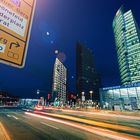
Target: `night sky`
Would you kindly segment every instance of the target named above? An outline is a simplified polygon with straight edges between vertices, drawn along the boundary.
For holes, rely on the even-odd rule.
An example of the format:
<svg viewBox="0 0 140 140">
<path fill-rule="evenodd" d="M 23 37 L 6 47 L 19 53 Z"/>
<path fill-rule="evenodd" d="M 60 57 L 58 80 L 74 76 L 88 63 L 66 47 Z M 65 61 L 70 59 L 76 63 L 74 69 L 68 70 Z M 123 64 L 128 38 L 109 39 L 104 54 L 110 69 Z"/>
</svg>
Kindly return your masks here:
<svg viewBox="0 0 140 140">
<path fill-rule="evenodd" d="M 56 56 L 59 55 L 64 64 L 68 69 L 68 91 L 75 92 L 75 79 L 76 75 L 75 64 L 76 64 L 75 55 L 76 43 L 78 40 L 85 44 L 89 48 L 93 49 L 94 55 L 94 59 L 97 69 L 102 81 L 102 87 L 114 86 L 120 84 L 118 68 L 115 46 L 112 27 L 112 22 L 115 14 L 122 4 L 128 9 L 131 9 L 140 28 L 140 0 L 37 0 L 35 12 L 29 45 L 26 61 L 25 67 L 22 69 L 20 69 L 8 66 L 9 65 L 0 64 L 0 89 L 21 97 L 36 97 L 36 92 L 38 88 L 46 95 L 50 90 L 51 92 L 52 82 L 53 67 Z M 58 54 L 55 53 L 55 50 L 58 50 Z"/>
</svg>

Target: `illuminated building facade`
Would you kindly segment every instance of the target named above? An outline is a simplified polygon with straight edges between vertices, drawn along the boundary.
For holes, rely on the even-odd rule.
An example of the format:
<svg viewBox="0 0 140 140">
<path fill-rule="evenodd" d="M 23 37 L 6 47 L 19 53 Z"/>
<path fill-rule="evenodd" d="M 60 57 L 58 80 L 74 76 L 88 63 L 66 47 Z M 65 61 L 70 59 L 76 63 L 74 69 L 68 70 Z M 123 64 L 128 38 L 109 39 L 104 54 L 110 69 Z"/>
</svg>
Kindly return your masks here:
<svg viewBox="0 0 140 140">
<path fill-rule="evenodd" d="M 66 91 L 67 75 L 67 71 L 66 67 L 62 64 L 58 58 L 56 58 L 54 66 L 53 77 L 53 81 L 52 94 L 52 98 L 53 102 L 58 102 L 59 105 L 61 105 L 65 103 L 66 101 Z"/>
<path fill-rule="evenodd" d="M 138 84 L 125 85 L 121 86 L 109 87 L 100 89 L 100 99 L 102 108 L 106 109 L 121 110 L 139 110 L 140 108 L 140 83 Z"/>
<path fill-rule="evenodd" d="M 19 103 L 19 97 L 12 96 L 5 92 L 1 91 L 0 92 L 0 106 L 17 106 Z"/>
<path fill-rule="evenodd" d="M 138 26 L 131 10 L 127 11 L 125 11 L 124 7 L 121 7 L 117 12 L 113 22 L 114 37 L 115 37 L 116 48 L 118 60 L 120 74 L 121 82 L 122 85 L 132 84 L 135 83 L 139 83 L 140 81 L 140 34 Z"/>
</svg>

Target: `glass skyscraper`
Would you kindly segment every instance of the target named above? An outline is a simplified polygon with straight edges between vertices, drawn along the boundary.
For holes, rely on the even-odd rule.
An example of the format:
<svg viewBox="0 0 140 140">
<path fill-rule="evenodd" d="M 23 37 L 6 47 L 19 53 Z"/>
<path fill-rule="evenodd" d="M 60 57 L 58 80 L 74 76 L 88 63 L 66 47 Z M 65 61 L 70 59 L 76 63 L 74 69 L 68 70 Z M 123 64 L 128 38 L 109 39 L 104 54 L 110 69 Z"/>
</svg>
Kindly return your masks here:
<svg viewBox="0 0 140 140">
<path fill-rule="evenodd" d="M 123 85 L 131 84 L 140 82 L 140 36 L 139 29 L 137 25 L 136 21 L 131 10 L 127 11 L 125 11 L 124 7 L 121 7 L 117 12 L 113 21 L 113 27 L 117 54 L 119 67 L 121 82 L 122 86 Z"/>
</svg>

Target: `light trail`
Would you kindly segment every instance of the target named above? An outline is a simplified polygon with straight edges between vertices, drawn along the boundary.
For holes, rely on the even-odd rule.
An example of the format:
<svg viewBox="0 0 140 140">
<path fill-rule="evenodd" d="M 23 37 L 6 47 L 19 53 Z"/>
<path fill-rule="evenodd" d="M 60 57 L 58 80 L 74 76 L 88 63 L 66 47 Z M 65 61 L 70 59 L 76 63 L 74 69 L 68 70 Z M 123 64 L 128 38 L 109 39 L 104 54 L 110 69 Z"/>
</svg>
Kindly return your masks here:
<svg viewBox="0 0 140 140">
<path fill-rule="evenodd" d="M 43 119 L 49 120 L 55 122 L 64 124 L 70 126 L 86 131 L 91 133 L 94 134 L 101 136 L 110 138 L 116 140 L 139 140 L 136 138 L 132 137 L 121 134 L 111 131 L 98 128 L 94 127 L 89 127 L 84 125 L 73 123 L 62 120 L 57 119 L 48 117 L 47 116 L 43 116 L 38 114 L 36 114 L 29 112 L 25 112 L 25 114 L 36 117 Z M 121 136 L 118 136 L 119 135 Z"/>
<path fill-rule="evenodd" d="M 34 113 L 43 114 L 41 115 L 46 115 L 54 117 L 56 117 L 60 118 L 74 121 L 87 124 L 100 127 L 105 128 L 114 129 L 112 130 L 117 130 L 130 131 L 131 132 L 132 131 L 140 133 L 140 130 L 135 128 L 125 126 L 119 125 L 117 123 L 117 125 L 101 122 L 90 120 L 79 118 L 74 117 L 70 116 L 56 114 L 46 113 L 47 112 L 34 111 Z"/>
<path fill-rule="evenodd" d="M 88 115 L 86 114 L 93 115 L 97 115 L 106 116 L 113 117 L 117 118 L 115 117 L 120 118 L 133 120 L 140 120 L 140 117 L 134 116 L 128 116 L 117 114 L 109 114 L 105 113 L 107 114 L 100 112 L 92 112 L 78 111 L 70 110 L 60 109 L 64 112 L 69 112 L 82 113 Z"/>
<path fill-rule="evenodd" d="M 3 135 L 0 135 L 1 137 L 0 138 L 4 139 L 5 140 L 11 140 L 11 139 L 8 134 L 5 128 L 1 122 L 0 123 L 0 133 Z"/>
<path fill-rule="evenodd" d="M 140 120 L 140 117 L 134 116 L 127 116 L 119 114 L 108 114 L 108 112 L 103 112 L 105 113 L 99 112 L 94 112 L 80 111 L 73 110 L 61 109 L 59 107 L 59 109 L 51 107 L 47 107 L 43 108 L 46 110 L 50 109 L 56 111 L 56 110 L 60 110 L 64 112 L 71 112 L 78 113 L 82 113 L 88 115 L 86 114 L 93 115 L 98 115 L 105 116 L 116 117 L 114 118 L 118 117 L 116 118 L 121 118 L 135 120 Z"/>
</svg>

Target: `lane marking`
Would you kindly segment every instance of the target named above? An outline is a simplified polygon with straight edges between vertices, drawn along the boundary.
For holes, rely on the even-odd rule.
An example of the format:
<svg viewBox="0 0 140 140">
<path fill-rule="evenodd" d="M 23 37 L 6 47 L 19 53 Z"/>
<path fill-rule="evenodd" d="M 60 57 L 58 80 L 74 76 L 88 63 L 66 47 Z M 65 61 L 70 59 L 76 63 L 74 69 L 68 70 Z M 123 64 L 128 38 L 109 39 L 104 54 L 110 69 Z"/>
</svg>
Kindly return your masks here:
<svg viewBox="0 0 140 140">
<path fill-rule="evenodd" d="M 15 117 L 17 116 L 12 115 L 13 118 L 17 120 L 20 118 Z"/>
<path fill-rule="evenodd" d="M 32 119 L 29 117 L 24 115 L 23 117 L 28 119 Z"/>
<path fill-rule="evenodd" d="M 7 117 L 11 117 L 11 115 L 7 115 Z"/>
<path fill-rule="evenodd" d="M 44 122 L 39 122 L 42 124 L 50 127 L 56 129 L 60 129 L 52 125 L 50 125 Z"/>
</svg>

